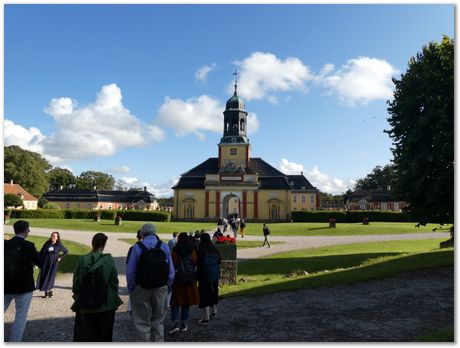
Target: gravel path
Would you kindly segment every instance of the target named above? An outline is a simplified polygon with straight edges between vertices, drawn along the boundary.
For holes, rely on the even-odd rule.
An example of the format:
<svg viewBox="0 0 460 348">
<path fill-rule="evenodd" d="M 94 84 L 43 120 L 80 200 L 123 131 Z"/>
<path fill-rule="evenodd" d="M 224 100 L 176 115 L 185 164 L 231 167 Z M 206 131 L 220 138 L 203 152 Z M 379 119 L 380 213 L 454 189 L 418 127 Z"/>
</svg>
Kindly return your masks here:
<svg viewBox="0 0 460 348">
<path fill-rule="evenodd" d="M 439 270 L 418 271 L 383 280 L 347 285 L 284 292 L 254 297 L 238 297 L 222 300 L 219 304 L 220 311 L 218 320 L 208 327 L 199 327 L 196 322 L 199 318 L 199 308 L 192 308 L 189 332 L 165 338 L 166 341 L 251 342 L 304 342 L 395 341 L 411 341 L 426 331 L 453 326 L 454 303 L 453 266 Z M 29 312 L 24 341 L 33 342 L 72 342 L 74 314 L 70 309 L 72 303 L 71 294 L 72 274 L 59 275 L 56 281 L 55 296 L 51 299 L 41 299 L 42 292 L 35 291 Z M 239 260 L 259 257 L 290 250 L 360 242 L 439 238 L 447 238 L 449 233 L 428 233 L 393 235 L 314 237 L 282 237 L 272 236 L 269 240 L 285 242 L 268 248 L 245 248 L 237 251 Z M 121 297 L 124 302 L 117 311 L 113 341 L 132 342 L 131 322 L 127 309 L 127 295 L 125 273 L 125 258 L 129 245 L 117 239 L 134 237 L 133 233 L 107 233 L 109 240 L 105 251 L 114 255 L 119 275 Z M 89 245 L 95 232 L 61 231 L 61 238 Z M 11 305 L 5 314 L 5 337 L 7 337 L 14 315 L 14 309 Z M 48 229 L 34 228 L 31 235 L 49 236 L 52 230 Z M 247 236 L 244 240 L 258 240 L 262 242 L 263 237 Z M 6 234 L 12 232 L 11 226 L 4 226 Z M 164 240 L 168 240 L 170 235 L 159 235 Z"/>
</svg>

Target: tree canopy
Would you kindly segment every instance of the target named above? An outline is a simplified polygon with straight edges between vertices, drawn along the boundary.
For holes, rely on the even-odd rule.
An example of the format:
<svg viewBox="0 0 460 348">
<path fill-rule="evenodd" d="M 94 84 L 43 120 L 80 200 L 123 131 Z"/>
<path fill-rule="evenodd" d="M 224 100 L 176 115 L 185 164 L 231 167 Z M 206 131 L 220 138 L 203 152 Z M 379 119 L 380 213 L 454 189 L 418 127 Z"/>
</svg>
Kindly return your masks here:
<svg viewBox="0 0 460 348">
<path fill-rule="evenodd" d="M 85 171 L 80 174 L 76 179 L 76 189 L 88 189 L 92 190 L 96 186 L 98 190 L 113 190 L 115 184 L 115 180 L 113 176 L 102 172 L 92 171 Z"/>
<path fill-rule="evenodd" d="M 445 36 L 441 43 L 431 42 L 410 59 L 406 73 L 402 74 L 400 79 L 393 79 L 395 85 L 394 100 L 388 102 L 389 122 L 391 128 L 386 131 L 392 139 L 393 143 L 394 167 L 396 174 L 395 189 L 408 204 L 408 211 L 413 219 L 423 224 L 428 222 L 453 223 L 454 219 L 454 44 L 453 40 Z"/>
<path fill-rule="evenodd" d="M 394 166 L 389 164 L 383 167 L 379 165 L 374 168 L 370 174 L 363 178 L 357 180 L 355 186 L 355 190 L 378 190 L 391 191 L 394 185 L 395 179 Z"/>
<path fill-rule="evenodd" d="M 69 188 L 76 184 L 76 178 L 70 170 L 64 168 L 56 167 L 48 172 L 50 190 L 59 190 L 61 186 L 64 188 Z"/>
<path fill-rule="evenodd" d="M 25 150 L 18 146 L 14 145 L 10 146 L 4 147 L 4 178 L 5 182 L 10 182 L 12 179 L 15 183 L 19 184 L 32 195 L 38 198 L 45 192 L 48 190 L 48 180 L 47 171 L 53 167 L 47 162 L 47 160 L 37 153 Z"/>
</svg>

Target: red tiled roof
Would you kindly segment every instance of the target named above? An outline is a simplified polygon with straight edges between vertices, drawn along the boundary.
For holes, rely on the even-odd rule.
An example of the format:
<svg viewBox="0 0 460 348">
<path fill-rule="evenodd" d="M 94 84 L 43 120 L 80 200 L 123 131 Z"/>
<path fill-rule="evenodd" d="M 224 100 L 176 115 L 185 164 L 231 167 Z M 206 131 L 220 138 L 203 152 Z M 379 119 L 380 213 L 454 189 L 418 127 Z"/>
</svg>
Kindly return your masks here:
<svg viewBox="0 0 460 348">
<path fill-rule="evenodd" d="M 23 200 L 28 201 L 38 201 L 38 199 L 26 191 L 23 187 L 18 184 L 4 183 L 4 194 L 13 194 L 17 195 L 22 194 L 23 196 Z"/>
</svg>

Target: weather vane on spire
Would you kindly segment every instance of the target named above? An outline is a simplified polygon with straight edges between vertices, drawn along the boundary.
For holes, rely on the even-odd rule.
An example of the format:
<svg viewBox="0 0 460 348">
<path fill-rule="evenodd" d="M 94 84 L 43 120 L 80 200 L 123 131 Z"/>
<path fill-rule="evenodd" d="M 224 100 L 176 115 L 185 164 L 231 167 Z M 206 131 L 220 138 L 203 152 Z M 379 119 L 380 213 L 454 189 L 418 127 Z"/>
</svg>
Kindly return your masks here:
<svg viewBox="0 0 460 348">
<path fill-rule="evenodd" d="M 234 85 L 235 89 L 235 93 L 237 92 L 237 88 L 238 76 L 238 72 L 235 68 L 235 72 L 233 74 L 235 77 L 235 81 L 234 79 L 235 84 Z"/>
</svg>

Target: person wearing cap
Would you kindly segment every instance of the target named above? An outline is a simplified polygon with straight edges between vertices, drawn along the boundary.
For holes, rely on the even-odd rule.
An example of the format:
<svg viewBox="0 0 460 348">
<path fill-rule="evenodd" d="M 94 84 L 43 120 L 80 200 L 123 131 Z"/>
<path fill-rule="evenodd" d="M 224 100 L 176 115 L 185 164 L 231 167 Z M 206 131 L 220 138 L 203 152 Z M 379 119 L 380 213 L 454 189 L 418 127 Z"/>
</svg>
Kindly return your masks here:
<svg viewBox="0 0 460 348">
<path fill-rule="evenodd" d="M 140 342 L 164 342 L 164 322 L 168 309 L 168 293 L 172 285 L 175 273 L 170 251 L 168 245 L 160 241 L 156 234 L 156 229 L 153 224 L 149 223 L 142 226 L 140 232 L 142 240 L 134 245 L 127 261 L 127 267 L 126 271 L 127 285 L 131 303 L 131 309 L 134 327 L 134 340 Z M 150 250 L 158 246 L 164 253 L 166 261 L 168 267 L 168 271 L 166 284 L 158 287 L 146 288 L 137 283 L 138 279 L 137 274 L 139 270 L 141 254 L 146 250 Z"/>
</svg>

